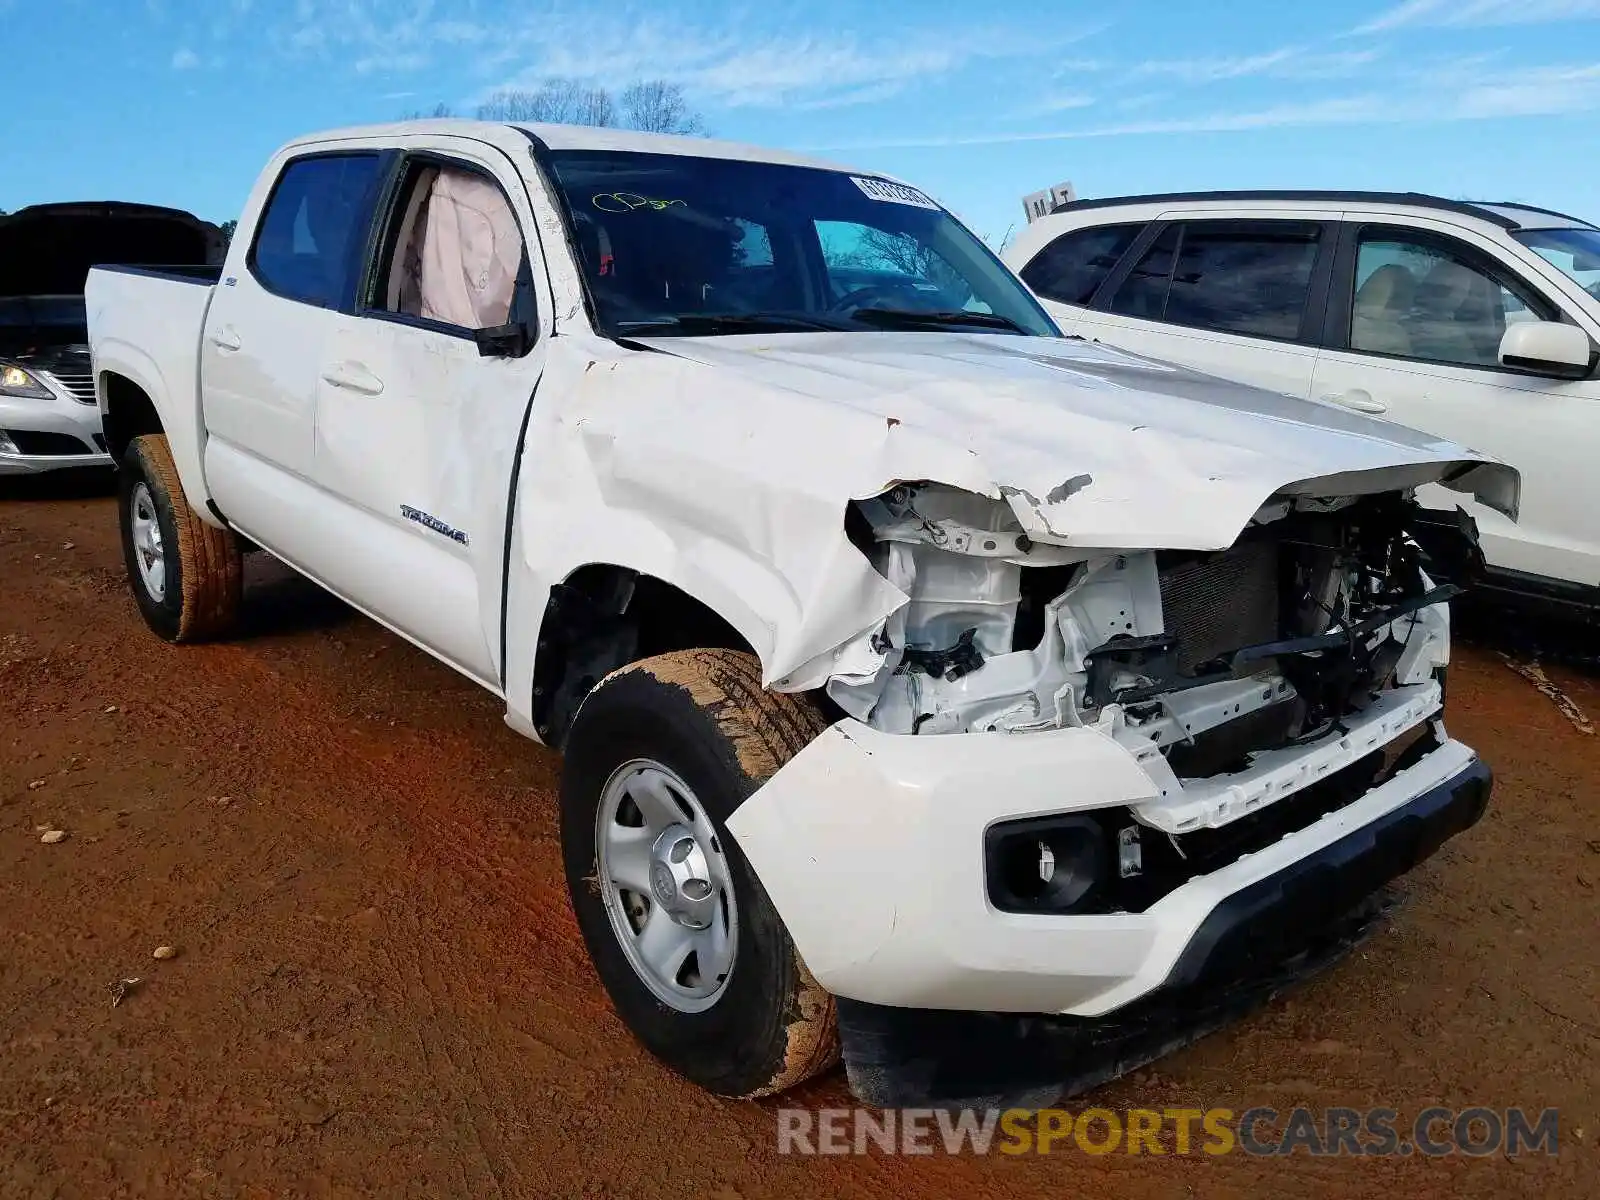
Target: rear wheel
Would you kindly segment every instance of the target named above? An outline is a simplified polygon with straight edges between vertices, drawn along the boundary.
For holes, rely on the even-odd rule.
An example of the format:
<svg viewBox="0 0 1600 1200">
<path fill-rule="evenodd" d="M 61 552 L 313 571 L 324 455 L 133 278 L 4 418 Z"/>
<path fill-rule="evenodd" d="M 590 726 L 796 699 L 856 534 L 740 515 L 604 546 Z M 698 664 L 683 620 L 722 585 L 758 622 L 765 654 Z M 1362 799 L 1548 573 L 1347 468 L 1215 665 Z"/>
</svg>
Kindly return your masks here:
<svg viewBox="0 0 1600 1200">
<path fill-rule="evenodd" d="M 763 690 L 755 657 L 728 650 L 694 650 L 660 655 L 620 669 L 601 681 L 581 704 L 565 747 L 561 804 L 563 852 L 571 900 L 592 960 L 620 1016 L 645 1048 L 678 1073 L 721 1096 L 754 1097 L 782 1091 L 831 1066 L 838 1056 L 834 1000 L 807 972 L 778 913 L 724 824 L 741 802 L 826 726 L 821 714 L 801 698 Z"/>
<path fill-rule="evenodd" d="M 165 435 L 149 434 L 133 439 L 119 464 L 119 515 L 125 562 L 134 596 L 146 624 L 162 638 L 176 643 L 224 637 L 235 626 L 242 599 L 242 563 L 239 540 L 233 532 L 204 523 L 187 503 Z"/>
</svg>

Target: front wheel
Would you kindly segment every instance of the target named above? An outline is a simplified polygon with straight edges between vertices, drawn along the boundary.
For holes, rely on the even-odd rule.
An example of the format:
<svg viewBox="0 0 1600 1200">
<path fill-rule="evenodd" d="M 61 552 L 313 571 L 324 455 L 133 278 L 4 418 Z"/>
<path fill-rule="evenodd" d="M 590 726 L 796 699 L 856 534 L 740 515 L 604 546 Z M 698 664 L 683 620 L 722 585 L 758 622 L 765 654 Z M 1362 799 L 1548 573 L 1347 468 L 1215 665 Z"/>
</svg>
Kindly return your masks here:
<svg viewBox="0 0 1600 1200">
<path fill-rule="evenodd" d="M 807 972 L 779 915 L 724 824 L 739 804 L 826 726 L 820 713 L 800 698 L 763 690 L 755 657 L 728 650 L 691 650 L 660 655 L 620 669 L 601 681 L 583 701 L 565 747 L 561 801 L 561 836 L 569 894 L 592 961 L 617 1011 L 638 1040 L 669 1068 L 718 1095 L 746 1098 L 778 1093 L 833 1065 L 838 1053 L 834 1000 Z"/>
<path fill-rule="evenodd" d="M 119 465 L 119 516 L 126 569 L 138 607 L 147 625 L 163 639 L 177 643 L 221 637 L 234 627 L 242 602 L 242 561 L 238 537 L 230 530 L 219 529 L 202 521 L 187 502 L 165 435 L 138 436 L 130 443 Z"/>
</svg>

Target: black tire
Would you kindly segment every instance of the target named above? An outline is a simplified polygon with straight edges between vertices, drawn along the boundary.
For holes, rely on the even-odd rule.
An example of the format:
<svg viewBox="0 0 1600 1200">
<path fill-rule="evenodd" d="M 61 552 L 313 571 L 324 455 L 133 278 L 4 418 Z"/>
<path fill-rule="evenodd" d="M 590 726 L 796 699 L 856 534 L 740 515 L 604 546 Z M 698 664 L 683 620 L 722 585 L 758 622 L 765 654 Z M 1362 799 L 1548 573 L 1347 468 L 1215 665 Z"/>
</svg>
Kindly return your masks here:
<svg viewBox="0 0 1600 1200">
<path fill-rule="evenodd" d="M 778 1093 L 833 1066 L 839 1058 L 834 998 L 814 980 L 797 954 L 789 932 L 724 824 L 740 803 L 827 725 L 819 711 L 803 699 L 762 689 L 758 661 L 749 654 L 725 650 L 693 650 L 664 654 L 632 664 L 607 676 L 585 697 L 565 745 L 561 797 L 561 838 L 569 893 L 589 954 L 617 1012 L 643 1046 L 672 1070 L 719 1096 L 750 1098 Z M 705 1012 L 684 1012 L 663 1002 L 635 971 L 614 930 L 600 887 L 596 819 L 606 783 L 623 763 L 649 758 L 672 770 L 687 784 L 714 825 L 730 876 L 738 914 L 733 964 L 723 992 Z"/>
<path fill-rule="evenodd" d="M 145 622 L 157 635 L 170 642 L 193 642 L 223 637 L 235 628 L 242 601 L 242 560 L 239 539 L 231 530 L 219 529 L 202 521 L 187 502 L 165 435 L 153 434 L 135 438 L 124 453 L 118 471 L 118 511 L 125 564 L 131 588 Z M 134 536 L 135 497 L 141 486 L 150 497 L 161 536 L 165 580 L 161 595 L 155 595 L 142 574 Z"/>
</svg>

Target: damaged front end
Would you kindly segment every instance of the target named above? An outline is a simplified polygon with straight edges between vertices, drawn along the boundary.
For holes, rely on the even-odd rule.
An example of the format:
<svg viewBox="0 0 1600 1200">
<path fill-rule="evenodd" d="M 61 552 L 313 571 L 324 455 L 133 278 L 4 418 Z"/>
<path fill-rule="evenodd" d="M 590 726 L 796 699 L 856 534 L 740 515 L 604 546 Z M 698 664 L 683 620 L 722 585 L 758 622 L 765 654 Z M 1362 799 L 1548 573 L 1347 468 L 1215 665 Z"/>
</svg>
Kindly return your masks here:
<svg viewBox="0 0 1600 1200">
<path fill-rule="evenodd" d="M 1060 779 L 1015 802 L 981 800 L 983 915 L 946 914 L 941 935 L 893 962 L 912 973 L 946 941 L 955 947 L 909 998 L 853 965 L 882 959 L 914 907 L 897 888 L 896 920 L 874 950 L 823 964 L 838 984 L 843 1051 L 853 1093 L 867 1104 L 1032 1107 L 1083 1092 L 1191 1042 L 1337 960 L 1372 930 L 1391 899 L 1388 883 L 1483 813 L 1489 774 L 1442 729 L 1443 673 L 1449 654 L 1448 600 L 1459 588 L 1429 578 L 1439 553 L 1459 564 L 1481 561 L 1469 520 L 1453 530 L 1400 491 L 1341 497 L 1275 496 L 1229 546 L 1221 551 L 1098 550 L 1039 543 L 1021 529 L 1005 504 L 938 485 L 905 486 L 857 505 L 850 536 L 908 601 L 865 639 L 877 669 L 835 674 L 826 686 L 833 701 L 876 731 L 925 737 L 960 733 L 1019 738 L 1050 729 L 1101 733 L 1128 753 L 1151 783 L 1146 793 L 1109 805 L 1080 798 L 1106 777 L 1093 753 L 1062 756 Z M 987 738 L 972 757 L 995 761 Z M 969 971 L 984 981 L 963 993 Z"/>
<path fill-rule="evenodd" d="M 1216 552 L 1082 549 L 1034 541 L 1003 502 L 937 485 L 905 485 L 854 506 L 848 531 L 877 570 L 909 599 L 885 622 L 842 653 L 825 690 L 846 713 L 882 731 L 923 735 L 1024 732 L 1093 725 L 1127 748 L 1161 785 L 1162 798 L 1139 813 L 1140 821 L 1174 835 L 1224 823 L 1273 798 L 1248 788 L 1249 771 L 1261 756 L 1345 737 L 1377 713 L 1384 734 L 1398 721 L 1421 724 L 1425 688 L 1448 659 L 1448 600 L 1459 588 L 1435 585 L 1424 568 L 1431 560 L 1410 530 L 1426 525 L 1428 545 L 1439 547 L 1441 527 L 1401 492 L 1326 498 L 1282 495 L 1262 507 L 1230 548 Z M 1475 534 L 1463 526 L 1454 553 L 1461 559 L 1476 554 Z M 1243 789 L 1203 786 L 1236 777 Z"/>
</svg>

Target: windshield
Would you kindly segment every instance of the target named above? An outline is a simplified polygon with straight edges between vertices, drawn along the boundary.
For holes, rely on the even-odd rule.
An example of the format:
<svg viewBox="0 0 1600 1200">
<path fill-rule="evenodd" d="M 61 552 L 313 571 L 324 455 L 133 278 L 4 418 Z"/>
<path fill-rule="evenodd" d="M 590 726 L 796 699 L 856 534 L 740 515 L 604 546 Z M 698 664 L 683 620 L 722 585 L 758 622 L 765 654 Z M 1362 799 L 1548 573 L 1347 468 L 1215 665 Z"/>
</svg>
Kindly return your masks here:
<svg viewBox="0 0 1600 1200">
<path fill-rule="evenodd" d="M 1600 230 L 1580 228 L 1523 230 L 1512 234 L 1517 240 L 1572 278 L 1591 295 L 1600 298 Z"/>
<path fill-rule="evenodd" d="M 602 332 L 612 336 L 646 333 L 704 334 L 793 330 L 949 329 L 1059 336 L 1059 331 L 1032 295 L 980 240 L 924 194 L 887 181 L 813 168 L 682 155 L 567 149 L 545 157 L 564 203 Z"/>
</svg>

